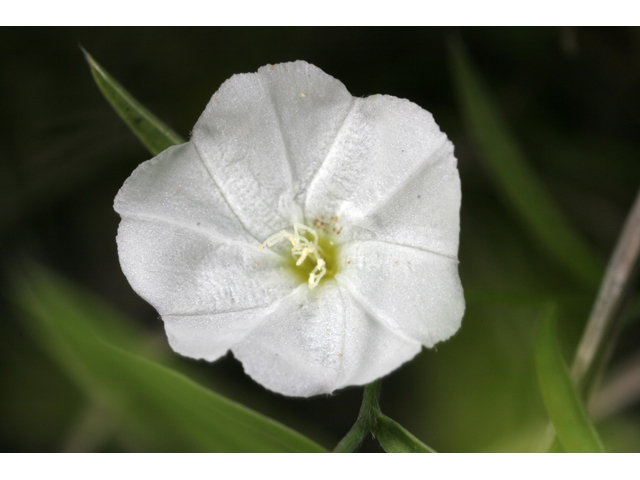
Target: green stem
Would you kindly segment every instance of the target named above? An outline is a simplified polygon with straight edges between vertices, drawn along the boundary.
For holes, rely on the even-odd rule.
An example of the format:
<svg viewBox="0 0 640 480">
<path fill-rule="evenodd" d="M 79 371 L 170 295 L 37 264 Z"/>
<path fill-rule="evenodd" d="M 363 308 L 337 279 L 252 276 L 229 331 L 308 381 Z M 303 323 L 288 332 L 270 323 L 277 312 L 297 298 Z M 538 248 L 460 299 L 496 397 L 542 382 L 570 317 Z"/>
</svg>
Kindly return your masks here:
<svg viewBox="0 0 640 480">
<path fill-rule="evenodd" d="M 436 452 L 423 443 L 399 424 L 382 413 L 379 406 L 379 400 L 381 389 L 381 380 L 376 380 L 365 387 L 362 403 L 359 414 L 353 427 L 334 449 L 334 453 L 344 453 L 353 452 L 370 432 L 378 439 L 385 450 L 390 453 L 431 453 Z"/>
<path fill-rule="evenodd" d="M 365 387 L 362 404 L 356 421 L 350 430 L 334 449 L 334 453 L 349 453 L 355 450 L 374 427 L 377 415 L 380 413 L 379 402 L 379 398 L 381 390 L 381 380 L 376 380 Z"/>
</svg>

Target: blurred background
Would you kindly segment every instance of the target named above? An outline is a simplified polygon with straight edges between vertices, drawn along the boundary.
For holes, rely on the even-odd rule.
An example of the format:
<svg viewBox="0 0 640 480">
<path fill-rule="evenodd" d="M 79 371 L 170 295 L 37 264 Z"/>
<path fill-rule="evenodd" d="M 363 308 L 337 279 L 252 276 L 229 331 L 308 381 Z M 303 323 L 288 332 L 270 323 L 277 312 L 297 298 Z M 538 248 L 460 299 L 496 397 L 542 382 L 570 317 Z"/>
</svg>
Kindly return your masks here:
<svg viewBox="0 0 640 480">
<path fill-rule="evenodd" d="M 234 73 L 253 72 L 261 65 L 303 59 L 342 81 L 355 97 L 383 93 L 409 99 L 431 112 L 455 145 L 462 182 L 460 272 L 468 308 L 458 335 L 428 351 L 383 380 L 382 410 L 437 451 L 536 451 L 546 422 L 533 361 L 533 340 L 540 323 L 540 304 L 551 300 L 559 306 L 559 331 L 565 357 L 570 360 L 595 297 L 597 284 L 580 282 L 527 229 L 497 183 L 495 174 L 479 156 L 477 145 L 464 120 L 451 69 L 450 43 L 462 41 L 498 111 L 535 173 L 571 224 L 586 240 L 604 265 L 614 246 L 640 182 L 640 29 L 540 28 L 328 29 L 304 28 L 112 29 L 92 28 L 0 29 L 0 282 L 0 448 L 4 451 L 139 451 L 189 447 L 149 442 L 103 400 L 104 390 L 87 388 L 47 346 L 38 325 L 29 319 L 17 289 L 26 262 L 34 261 L 75 285 L 75 293 L 103 302 L 142 355 L 182 372 L 199 383 L 296 429 L 330 450 L 355 422 L 363 388 L 348 388 L 331 396 L 303 400 L 272 394 L 248 378 L 231 355 L 213 364 L 182 359 L 170 351 L 157 313 L 133 292 L 121 271 L 114 242 L 119 219 L 112 206 L 116 192 L 138 164 L 152 157 L 99 93 L 80 49 L 81 45 L 145 106 L 185 138 L 219 85 Z M 640 410 L 637 395 L 640 382 L 640 315 L 631 309 L 592 410 L 606 447 L 613 451 L 640 451 Z M 360 451 L 381 451 L 376 441 L 367 441 Z"/>
</svg>

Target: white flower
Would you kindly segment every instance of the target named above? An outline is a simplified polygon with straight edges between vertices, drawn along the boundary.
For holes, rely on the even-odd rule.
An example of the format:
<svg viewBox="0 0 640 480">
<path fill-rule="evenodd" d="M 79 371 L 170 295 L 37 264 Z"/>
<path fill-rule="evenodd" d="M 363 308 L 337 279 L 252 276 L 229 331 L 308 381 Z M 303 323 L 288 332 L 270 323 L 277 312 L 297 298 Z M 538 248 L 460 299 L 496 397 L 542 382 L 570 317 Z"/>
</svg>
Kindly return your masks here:
<svg viewBox="0 0 640 480">
<path fill-rule="evenodd" d="M 216 92 L 195 126 L 190 142 L 170 148 L 138 167 L 115 197 L 115 208 L 122 218 L 117 238 L 121 267 L 134 289 L 161 313 L 172 349 L 185 356 L 214 361 L 231 350 L 252 378 L 271 390 L 293 396 L 312 396 L 347 386 L 366 384 L 394 370 L 422 350 L 450 337 L 459 329 L 465 305 L 457 268 L 461 190 L 453 147 L 428 112 L 408 101 L 389 96 L 352 97 L 341 82 L 304 61 L 262 67 L 254 74 L 234 75 Z"/>
</svg>

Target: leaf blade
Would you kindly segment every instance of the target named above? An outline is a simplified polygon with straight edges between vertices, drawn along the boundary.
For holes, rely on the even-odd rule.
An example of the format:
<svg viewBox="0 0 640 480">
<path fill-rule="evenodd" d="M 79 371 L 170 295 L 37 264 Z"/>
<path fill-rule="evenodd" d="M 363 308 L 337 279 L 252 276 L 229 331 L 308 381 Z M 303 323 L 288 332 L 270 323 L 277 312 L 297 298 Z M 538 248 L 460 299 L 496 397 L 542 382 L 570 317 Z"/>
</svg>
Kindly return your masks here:
<svg viewBox="0 0 640 480">
<path fill-rule="evenodd" d="M 536 339 L 535 348 L 536 368 L 544 405 L 555 428 L 558 437 L 562 445 L 567 452 L 604 452 L 604 446 L 571 380 L 568 368 L 562 356 L 555 332 L 555 312 L 554 307 L 549 307 L 545 314 L 545 319 L 542 327 Z"/>
<path fill-rule="evenodd" d="M 380 442 L 385 451 L 389 453 L 437 453 L 418 439 L 412 434 L 399 424 L 390 418 L 380 413 L 376 417 L 375 433 L 374 433 Z"/>
<path fill-rule="evenodd" d="M 139 102 L 92 57 L 86 50 L 82 49 L 86 60 L 89 65 L 94 80 L 106 99 L 134 133 L 152 154 L 156 155 L 171 146 L 184 143 L 184 139 L 154 115 Z"/>
<path fill-rule="evenodd" d="M 507 205 L 516 211 L 523 224 L 554 257 L 583 284 L 591 288 L 597 287 L 604 271 L 604 263 L 591 247 L 569 223 L 555 201 L 549 194 L 528 161 L 525 154 L 503 121 L 488 91 L 482 83 L 482 79 L 469 58 L 461 41 L 451 43 L 450 53 L 453 79 L 456 87 L 458 100 L 468 128 L 477 142 L 479 153 L 486 167 L 492 174 Z"/>
<path fill-rule="evenodd" d="M 38 340 L 83 391 L 119 416 L 147 451 L 282 452 L 324 452 L 323 448 L 289 428 L 246 408 L 199 385 L 177 372 L 107 343 L 98 337 L 84 316 L 88 312 L 66 292 L 62 280 L 32 265 L 24 274 L 16 293 L 18 305 L 25 311 Z"/>
</svg>

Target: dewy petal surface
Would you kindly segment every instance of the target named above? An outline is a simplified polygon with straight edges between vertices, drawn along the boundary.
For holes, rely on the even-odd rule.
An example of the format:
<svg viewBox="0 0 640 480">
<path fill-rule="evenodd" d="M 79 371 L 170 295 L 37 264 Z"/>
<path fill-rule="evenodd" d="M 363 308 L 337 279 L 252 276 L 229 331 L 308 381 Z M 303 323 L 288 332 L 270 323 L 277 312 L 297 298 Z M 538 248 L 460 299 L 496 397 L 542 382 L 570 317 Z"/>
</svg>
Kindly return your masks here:
<svg viewBox="0 0 640 480">
<path fill-rule="evenodd" d="M 459 329 L 465 306 L 462 288 L 459 278 L 456 259 L 409 247 L 374 241 L 356 241 L 342 246 L 341 254 L 342 270 L 337 279 L 355 298 L 377 318 L 391 329 L 418 341 L 428 347 L 447 339 Z"/>
<path fill-rule="evenodd" d="M 306 62 L 297 62 L 262 67 L 257 74 L 235 75 L 225 82 L 211 100 L 194 128 L 192 140 L 213 178 L 244 225 L 257 237 L 264 238 L 303 219 L 296 199 L 303 195 L 310 180 L 325 158 L 352 105 L 353 99 L 342 83 Z"/>
<path fill-rule="evenodd" d="M 272 390 L 289 395 L 306 397 L 322 393 L 328 393 L 348 385 L 362 385 L 388 373 L 417 354 L 421 347 L 419 342 L 402 335 L 398 335 L 364 311 L 348 293 L 342 291 L 334 281 L 316 291 L 311 291 L 303 285 L 272 308 L 269 313 L 244 341 L 233 348 L 234 355 L 241 361 L 247 373 L 258 382 Z"/>
</svg>

